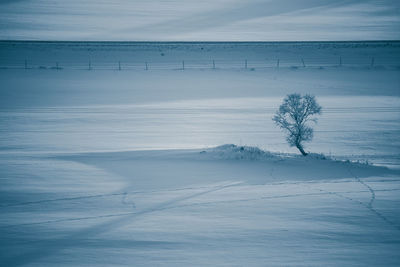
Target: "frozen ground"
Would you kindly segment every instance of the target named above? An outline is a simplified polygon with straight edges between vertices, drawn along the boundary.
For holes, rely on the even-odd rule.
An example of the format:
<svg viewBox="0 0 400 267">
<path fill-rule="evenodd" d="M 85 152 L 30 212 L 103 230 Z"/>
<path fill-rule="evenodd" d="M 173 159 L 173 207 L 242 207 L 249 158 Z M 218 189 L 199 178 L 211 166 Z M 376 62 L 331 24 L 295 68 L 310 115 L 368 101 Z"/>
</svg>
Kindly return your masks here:
<svg viewBox="0 0 400 267">
<path fill-rule="evenodd" d="M 91 153 L 47 157 L 37 156 L 2 156 L 2 205 L 1 230 L 2 262 L 7 266 L 33 266 L 184 265 L 304 266 L 397 266 L 400 262 L 398 251 L 400 239 L 399 193 L 400 187 L 399 172 L 380 167 L 333 161 L 316 157 L 284 157 L 246 148 L 226 146 L 217 149 Z"/>
<path fill-rule="evenodd" d="M 85 64 L 89 54 L 105 59 L 102 66 L 118 61 L 121 55 L 129 57 L 131 51 L 93 46 L 90 51 L 72 46 L 66 46 L 17 44 L 1 43 L 0 77 L 1 85 L 0 110 L 0 236 L 0 260 L 6 266 L 180 265 L 313 266 L 398 266 L 400 242 L 399 181 L 400 149 L 400 81 L 397 43 L 385 44 L 332 46 L 326 45 L 238 47 L 223 45 L 202 53 L 198 46 L 164 47 L 162 57 L 158 46 L 148 46 L 148 52 L 140 52 L 146 45 L 131 52 L 142 57 L 137 62 L 152 61 L 166 64 L 168 68 L 146 71 L 142 69 L 116 70 L 75 68 Z M 272 124 L 271 117 L 285 95 L 292 92 L 315 94 L 323 109 L 313 141 L 306 149 L 330 156 L 326 159 L 317 155 L 305 158 L 293 155 L 298 151 L 288 148 L 280 131 Z M 280 68 L 262 67 L 246 70 L 230 61 L 233 56 L 256 61 L 266 55 L 276 55 L 276 48 L 290 62 Z M 312 56 L 329 63 L 338 56 L 353 55 L 353 65 L 295 68 L 291 59 Z M 202 61 L 202 54 L 208 60 L 214 58 L 227 62 L 226 68 L 169 68 L 184 57 Z M 49 69 L 55 61 L 67 57 L 72 65 L 59 70 Z M 23 62 L 27 55 L 43 61 L 24 70 Z M 388 59 L 385 64 L 368 67 L 371 57 Z M 22 65 L 12 65 L 12 58 L 18 58 Z M 227 142 L 239 145 L 214 148 Z M 271 153 L 241 145 L 257 146 Z M 375 165 L 360 164 L 355 161 L 371 162 Z M 354 162 L 335 161 L 349 159 Z"/>
<path fill-rule="evenodd" d="M 229 143 L 258 146 L 269 151 L 298 153 L 288 147 L 281 131 L 273 123 L 271 119 L 286 94 L 294 92 L 306 92 L 315 94 L 323 107 L 323 113 L 316 128 L 315 140 L 307 147 L 312 151 L 355 160 L 365 160 L 389 166 L 399 165 L 400 137 L 400 124 L 399 72 L 395 70 L 361 70 L 335 69 L 318 70 L 314 69 L 294 70 L 287 69 L 260 71 L 218 70 L 195 70 L 175 71 L 171 70 L 143 71 L 99 71 L 67 70 L 58 71 L 48 70 L 0 70 L 0 78 L 5 86 L 2 90 L 0 119 L 1 123 L 0 147 L 9 152 L 72 152 L 188 148 L 198 148 Z"/>
</svg>

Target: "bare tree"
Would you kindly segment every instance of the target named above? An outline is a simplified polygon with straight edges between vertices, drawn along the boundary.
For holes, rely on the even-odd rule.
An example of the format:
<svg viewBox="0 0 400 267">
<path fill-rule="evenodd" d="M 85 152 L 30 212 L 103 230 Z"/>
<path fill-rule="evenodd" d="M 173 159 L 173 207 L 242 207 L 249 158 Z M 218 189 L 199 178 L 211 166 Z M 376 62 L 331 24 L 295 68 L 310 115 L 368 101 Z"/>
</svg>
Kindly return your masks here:
<svg viewBox="0 0 400 267">
<path fill-rule="evenodd" d="M 272 119 L 276 125 L 283 129 L 287 134 L 286 139 L 290 146 L 295 146 L 301 152 L 303 156 L 307 155 L 303 147 L 303 142 L 311 141 L 313 137 L 313 129 L 309 126 L 309 122 L 317 123 L 317 119 L 312 116 L 321 114 L 321 106 L 316 101 L 314 96 L 307 94 L 303 96 L 299 94 L 290 94 L 285 97 L 285 99 Z"/>
</svg>

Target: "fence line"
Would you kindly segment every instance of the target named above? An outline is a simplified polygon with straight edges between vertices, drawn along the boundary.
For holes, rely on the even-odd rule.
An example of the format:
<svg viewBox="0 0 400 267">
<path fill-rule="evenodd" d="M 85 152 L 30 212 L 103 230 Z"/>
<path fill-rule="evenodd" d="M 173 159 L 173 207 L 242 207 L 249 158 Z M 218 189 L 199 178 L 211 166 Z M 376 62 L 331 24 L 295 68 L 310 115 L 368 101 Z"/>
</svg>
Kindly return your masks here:
<svg viewBox="0 0 400 267">
<path fill-rule="evenodd" d="M 259 69 L 290 68 L 294 69 L 301 68 L 318 68 L 341 67 L 364 67 L 375 68 L 379 67 L 400 68 L 400 57 L 384 58 L 369 57 L 359 58 L 361 57 L 344 59 L 341 57 L 321 60 L 317 58 L 283 59 L 279 58 L 267 60 L 250 60 L 246 59 L 240 60 L 218 60 L 214 59 L 210 60 L 200 60 L 164 61 L 154 62 L 148 61 L 140 62 L 118 61 L 112 62 L 96 61 L 88 60 L 87 62 L 81 61 L 67 61 L 63 62 L 59 60 L 54 62 L 46 61 L 35 61 L 27 59 L 21 62 L 12 63 L 0 62 L 0 69 L 52 69 L 59 70 L 63 69 L 86 70 L 170 70 L 203 69 L 247 69 L 252 70 Z"/>
</svg>

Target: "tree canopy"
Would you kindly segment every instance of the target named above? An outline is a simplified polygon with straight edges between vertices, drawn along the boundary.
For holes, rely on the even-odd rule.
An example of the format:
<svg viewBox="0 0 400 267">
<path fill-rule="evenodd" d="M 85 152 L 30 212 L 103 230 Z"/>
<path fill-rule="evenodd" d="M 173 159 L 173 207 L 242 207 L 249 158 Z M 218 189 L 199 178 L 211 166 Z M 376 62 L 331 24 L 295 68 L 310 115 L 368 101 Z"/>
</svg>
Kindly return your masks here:
<svg viewBox="0 0 400 267">
<path fill-rule="evenodd" d="M 317 119 L 313 116 L 320 114 L 322 109 L 320 105 L 316 101 L 314 96 L 307 94 L 303 96 L 296 93 L 287 95 L 280 106 L 278 110 L 272 119 L 280 128 L 287 132 L 286 139 L 290 146 L 296 146 L 303 155 L 308 155 L 304 150 L 303 142 L 311 141 L 313 137 L 313 128 L 309 124 L 309 122 L 317 123 Z"/>
</svg>

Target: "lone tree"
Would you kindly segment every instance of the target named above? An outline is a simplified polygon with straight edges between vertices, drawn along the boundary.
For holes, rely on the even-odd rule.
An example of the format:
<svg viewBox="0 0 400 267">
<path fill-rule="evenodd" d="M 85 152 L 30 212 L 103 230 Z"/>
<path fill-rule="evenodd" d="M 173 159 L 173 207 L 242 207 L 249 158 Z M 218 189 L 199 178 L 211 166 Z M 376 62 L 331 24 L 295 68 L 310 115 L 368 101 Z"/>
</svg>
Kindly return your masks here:
<svg viewBox="0 0 400 267">
<path fill-rule="evenodd" d="M 308 122 L 312 122 L 316 123 L 317 119 L 312 116 L 321 114 L 321 106 L 316 101 L 314 96 L 307 94 L 303 96 L 299 94 L 290 94 L 285 97 L 285 99 L 272 119 L 275 123 L 278 126 L 288 133 L 286 139 L 290 146 L 295 146 L 301 152 L 303 156 L 307 155 L 303 147 L 303 142 L 311 141 L 313 137 L 313 129 L 308 124 Z"/>
</svg>

